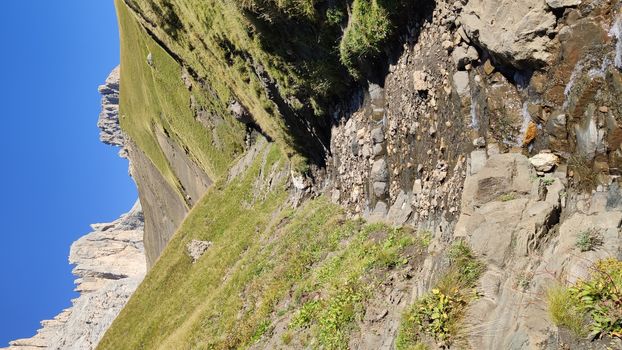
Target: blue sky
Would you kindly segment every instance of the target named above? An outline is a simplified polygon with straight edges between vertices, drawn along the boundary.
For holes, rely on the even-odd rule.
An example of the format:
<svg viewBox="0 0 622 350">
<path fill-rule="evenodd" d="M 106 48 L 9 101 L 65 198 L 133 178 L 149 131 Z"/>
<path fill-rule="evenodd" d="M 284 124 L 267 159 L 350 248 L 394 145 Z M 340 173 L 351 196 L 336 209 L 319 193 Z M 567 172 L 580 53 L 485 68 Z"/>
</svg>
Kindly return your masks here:
<svg viewBox="0 0 622 350">
<path fill-rule="evenodd" d="M 3 19 L 0 23 L 2 42 L 0 85 L 1 126 L 0 147 L 3 151 L 0 175 L 0 232 L 2 239 L 0 246 L 0 348 L 10 340 L 34 335 L 40 320 L 49 319 L 70 304 L 70 299 L 75 297 L 73 280 L 67 260 L 70 244 L 88 231 L 90 223 L 111 221 L 130 208 L 137 196 L 134 186 L 127 174 L 127 163 L 116 156 L 117 150 L 99 143 L 96 124 L 101 102 L 96 88 L 119 61 L 118 29 L 112 0 L 31 0 L 27 1 L 4 1 L 3 6 Z"/>
</svg>

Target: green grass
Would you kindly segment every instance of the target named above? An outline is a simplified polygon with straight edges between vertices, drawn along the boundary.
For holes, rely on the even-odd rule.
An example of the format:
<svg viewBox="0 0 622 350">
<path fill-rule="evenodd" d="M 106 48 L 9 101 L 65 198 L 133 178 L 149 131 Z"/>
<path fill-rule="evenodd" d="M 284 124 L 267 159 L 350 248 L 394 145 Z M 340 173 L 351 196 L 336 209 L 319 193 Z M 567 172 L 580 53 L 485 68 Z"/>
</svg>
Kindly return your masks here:
<svg viewBox="0 0 622 350">
<path fill-rule="evenodd" d="M 475 290 L 476 282 L 485 269 L 484 264 L 475 257 L 471 249 L 464 242 L 459 242 L 451 246 L 448 253 L 449 267 L 438 281 L 433 289 L 418 299 L 404 314 L 396 342 L 396 349 L 401 350 L 417 349 L 425 346 L 422 342 L 429 340 L 433 340 L 440 344 L 451 344 L 459 333 L 460 322 L 469 303 L 477 296 Z"/>
<path fill-rule="evenodd" d="M 193 89 L 192 93 L 186 88 L 181 78 L 181 66 L 146 34 L 133 15 L 122 2 L 117 1 L 117 9 L 121 35 L 121 77 L 120 120 L 122 128 L 138 146 L 151 160 L 173 188 L 180 190 L 179 182 L 156 138 L 156 133 L 167 134 L 213 179 L 217 179 L 226 172 L 234 159 L 241 153 L 244 135 L 244 128 L 224 111 L 223 104 L 206 96 L 207 92 Z M 196 120 L 190 106 L 191 93 L 206 110 L 221 116 L 222 121 L 216 124 L 212 130 L 208 130 Z M 147 65 L 147 57 L 150 52 L 153 58 L 153 66 Z"/>
<path fill-rule="evenodd" d="M 512 192 L 501 195 L 498 199 L 499 201 L 504 202 L 508 202 L 516 199 L 516 193 Z"/>
<path fill-rule="evenodd" d="M 576 299 L 574 299 L 568 289 L 563 287 L 558 286 L 550 289 L 547 292 L 548 311 L 552 320 L 556 325 L 566 327 L 577 337 L 582 338 L 587 335 L 587 325 L 585 319 L 585 313 Z"/>
<path fill-rule="evenodd" d="M 271 191 L 267 188 L 257 194 L 254 182 L 261 173 L 268 173 L 273 166 L 282 167 L 286 159 L 276 145 L 271 144 L 265 156 L 259 156 L 249 170 L 231 183 L 217 182 L 191 212 L 146 278 L 101 341 L 98 349 L 244 349 L 272 330 L 274 319 L 286 315 L 295 315 L 290 334 L 283 341 L 293 342 L 300 339 L 301 334 L 311 334 L 320 347 L 327 349 L 341 349 L 345 347 L 351 330 L 363 313 L 365 300 L 374 295 L 377 284 L 393 268 L 409 263 L 414 252 L 421 253 L 416 237 L 410 230 L 389 228 L 382 225 L 366 225 L 360 221 L 344 220 L 341 209 L 320 197 L 295 210 L 286 204 L 287 193 L 282 183 Z M 194 265 L 185 252 L 185 246 L 192 238 L 214 242 L 209 250 Z"/>
<path fill-rule="evenodd" d="M 263 131 L 278 143 L 289 158 L 300 152 L 306 156 L 314 152 L 322 152 L 321 138 L 307 131 L 307 125 L 315 127 L 317 135 L 327 135 L 330 122 L 328 109 L 353 91 L 355 80 L 349 71 L 355 74 L 357 59 L 361 57 L 372 58 L 381 52 L 396 31 L 390 30 L 409 19 L 414 12 L 412 2 L 391 0 L 340 0 L 327 2 L 314 0 L 118 0 L 127 2 L 141 17 L 143 22 L 166 47 L 197 74 L 213 91 L 212 99 L 226 103 L 234 99 L 246 107 Z M 349 7 L 353 10 L 351 18 L 348 17 Z"/>
</svg>

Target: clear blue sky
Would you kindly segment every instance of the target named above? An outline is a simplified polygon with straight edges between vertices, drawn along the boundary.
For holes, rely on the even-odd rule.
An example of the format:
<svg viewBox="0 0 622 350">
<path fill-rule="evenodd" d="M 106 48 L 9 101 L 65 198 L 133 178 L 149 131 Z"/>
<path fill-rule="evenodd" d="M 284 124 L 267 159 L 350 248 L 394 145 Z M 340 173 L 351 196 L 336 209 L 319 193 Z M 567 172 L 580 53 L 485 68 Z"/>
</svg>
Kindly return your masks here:
<svg viewBox="0 0 622 350">
<path fill-rule="evenodd" d="M 137 196 L 134 186 L 127 174 L 127 162 L 118 158 L 116 149 L 99 143 L 96 124 L 101 101 L 96 88 L 119 61 L 118 29 L 112 0 L 21 0 L 3 2 L 3 18 L 0 22 L 2 41 L 0 92 L 2 166 L 0 173 L 0 348 L 11 339 L 33 336 L 41 320 L 50 318 L 70 304 L 70 299 L 75 297 L 73 280 L 67 260 L 70 244 L 79 237 L 89 232 L 89 223 L 111 221 L 130 208 Z"/>
</svg>

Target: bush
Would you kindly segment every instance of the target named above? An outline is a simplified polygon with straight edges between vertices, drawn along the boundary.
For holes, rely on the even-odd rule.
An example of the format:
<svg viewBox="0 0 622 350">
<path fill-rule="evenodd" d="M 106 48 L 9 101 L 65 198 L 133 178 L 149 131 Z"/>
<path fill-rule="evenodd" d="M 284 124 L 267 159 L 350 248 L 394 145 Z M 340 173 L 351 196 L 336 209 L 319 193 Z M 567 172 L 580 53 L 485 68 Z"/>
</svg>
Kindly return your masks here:
<svg viewBox="0 0 622 350">
<path fill-rule="evenodd" d="M 381 46 L 391 33 L 391 23 L 387 10 L 380 6 L 377 0 L 354 0 L 352 7 L 352 11 L 348 25 L 345 30 L 340 45 L 340 60 L 348 69 L 353 75 L 357 76 L 356 63 L 361 59 L 376 55 L 381 51 Z"/>
<path fill-rule="evenodd" d="M 574 286 L 568 289 L 570 294 L 574 299 L 589 316 L 591 320 L 590 325 L 591 335 L 595 337 L 600 337 L 606 335 L 622 337 L 622 261 L 611 258 L 603 260 L 597 262 L 594 267 L 594 272 L 589 280 L 577 282 Z"/>
<path fill-rule="evenodd" d="M 574 285 L 568 288 L 558 287 L 549 290 L 547 295 L 549 311 L 551 318 L 556 325 L 566 327 L 579 337 L 584 337 L 589 328 L 591 338 L 599 338 L 605 336 L 622 337 L 622 261 L 612 258 L 598 261 L 593 267 L 594 271 L 587 281 L 579 281 Z"/>
</svg>

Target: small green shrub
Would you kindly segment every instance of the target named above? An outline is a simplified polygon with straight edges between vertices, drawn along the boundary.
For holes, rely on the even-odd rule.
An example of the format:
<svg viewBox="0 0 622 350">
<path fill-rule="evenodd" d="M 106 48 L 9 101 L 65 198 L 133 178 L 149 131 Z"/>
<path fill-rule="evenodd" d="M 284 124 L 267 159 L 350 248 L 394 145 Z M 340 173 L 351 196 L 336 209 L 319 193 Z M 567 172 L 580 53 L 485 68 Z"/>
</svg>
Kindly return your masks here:
<svg viewBox="0 0 622 350">
<path fill-rule="evenodd" d="M 324 349 L 347 349 L 348 331 L 356 316 L 363 312 L 361 303 L 363 296 L 357 287 L 350 286 L 346 286 L 334 296 L 328 300 L 319 316 L 318 321 L 319 330 L 318 335 L 318 340 Z"/>
<path fill-rule="evenodd" d="M 423 231 L 419 232 L 417 239 L 418 242 L 422 247 L 427 249 L 431 243 L 433 239 L 433 233 L 429 231 L 425 230 L 427 231 Z"/>
<path fill-rule="evenodd" d="M 328 25 L 340 25 L 344 20 L 346 15 L 344 13 L 341 9 L 332 7 L 326 10 L 326 21 Z"/>
<path fill-rule="evenodd" d="M 282 341 L 284 345 L 290 345 L 293 339 L 293 336 L 291 332 L 291 331 L 288 330 L 284 332 L 281 337 L 281 341 Z"/>
<path fill-rule="evenodd" d="M 555 324 L 569 328 L 574 334 L 583 338 L 589 329 L 591 338 L 599 338 L 605 336 L 622 337 L 622 261 L 611 258 L 597 261 L 593 267 L 594 271 L 588 280 L 580 280 L 569 288 L 563 287 L 552 288 L 547 294 L 549 311 L 551 318 Z"/>
<path fill-rule="evenodd" d="M 505 202 L 511 201 L 515 199 L 516 199 L 516 193 L 512 192 L 508 193 L 507 193 L 500 196 L 499 199 L 500 201 Z"/>
<path fill-rule="evenodd" d="M 377 0 L 354 0 L 352 6 L 352 10 L 348 25 L 345 30 L 340 45 L 340 60 L 349 70 L 353 75 L 357 76 L 356 62 L 362 58 L 377 55 L 381 50 L 381 46 L 391 33 L 391 23 L 387 10 L 380 5 Z"/>
<path fill-rule="evenodd" d="M 604 335 L 622 337 L 622 261 L 612 258 L 598 261 L 594 266 L 594 272 L 589 280 L 576 282 L 575 286 L 568 289 L 571 296 L 589 316 L 591 321 L 590 324 L 591 335 L 597 337 Z"/>
<path fill-rule="evenodd" d="M 575 242 L 576 247 L 580 249 L 581 252 L 585 252 L 593 250 L 598 246 L 602 245 L 602 238 L 600 232 L 596 229 L 590 229 L 580 233 L 577 237 L 576 244 Z"/>
<path fill-rule="evenodd" d="M 305 303 L 290 324 L 290 328 L 299 328 L 308 326 L 315 317 L 317 313 L 320 306 L 320 301 L 314 300 Z"/>
</svg>

